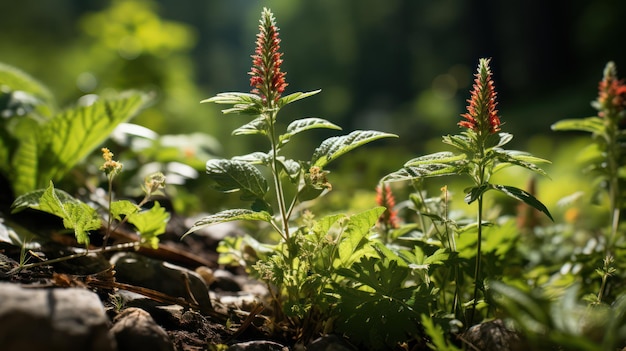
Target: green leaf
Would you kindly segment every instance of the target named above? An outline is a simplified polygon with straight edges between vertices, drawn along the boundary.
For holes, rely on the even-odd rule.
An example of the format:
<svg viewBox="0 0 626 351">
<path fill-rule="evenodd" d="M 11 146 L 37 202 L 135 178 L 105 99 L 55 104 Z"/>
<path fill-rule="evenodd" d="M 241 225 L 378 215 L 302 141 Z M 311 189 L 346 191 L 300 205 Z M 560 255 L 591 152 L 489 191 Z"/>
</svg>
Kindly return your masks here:
<svg viewBox="0 0 626 351">
<path fill-rule="evenodd" d="M 318 118 L 305 118 L 303 119 L 296 120 L 289 124 L 287 128 L 287 132 L 279 137 L 279 143 L 281 146 L 287 143 L 291 137 L 306 130 L 323 128 L 328 129 L 340 130 L 342 128 L 324 119 Z"/>
<path fill-rule="evenodd" d="M 544 204 L 542 203 L 531 194 L 521 189 L 514 187 L 510 186 L 498 185 L 492 185 L 493 189 L 497 190 L 503 193 L 508 196 L 521 201 L 544 213 L 553 221 L 555 221 Z"/>
<path fill-rule="evenodd" d="M 479 186 L 470 188 L 469 190 L 466 190 L 466 195 L 464 199 L 464 201 L 468 204 L 470 204 L 476 200 L 483 194 L 487 191 L 493 189 L 493 186 L 490 184 L 484 184 Z"/>
<path fill-rule="evenodd" d="M 268 165 L 270 161 L 270 157 L 267 153 L 259 152 L 254 152 L 249 154 L 237 156 L 232 157 L 231 161 L 238 161 L 245 162 L 251 164 L 259 164 Z"/>
<path fill-rule="evenodd" d="M 210 102 L 219 104 L 233 105 L 233 108 L 221 110 L 225 114 L 233 113 L 244 114 L 252 114 L 257 115 L 261 113 L 261 109 L 262 101 L 260 97 L 254 94 L 249 93 L 231 92 L 221 93 L 214 97 L 200 101 L 204 103 Z"/>
<path fill-rule="evenodd" d="M 102 143 L 119 124 L 131 118 L 147 105 L 148 99 L 145 94 L 137 92 L 126 92 L 115 98 L 98 100 L 91 105 L 79 107 L 67 110 L 57 115 L 47 123 L 41 126 L 38 134 L 37 149 L 38 162 L 37 187 L 43 187 L 50 180 L 58 180 L 69 170 Z"/>
<path fill-rule="evenodd" d="M 27 208 L 35 209 L 36 210 L 40 210 L 40 202 L 41 198 L 48 189 L 39 189 L 21 195 L 16 198 L 11 206 L 11 213 L 16 213 L 24 210 Z M 68 193 L 60 189 L 53 188 L 54 193 L 56 198 L 62 203 L 80 203 L 80 201 L 72 196 Z"/>
<path fill-rule="evenodd" d="M 57 198 L 52 181 L 49 186 L 42 195 L 39 201 L 39 210 L 55 215 L 62 218 L 65 229 L 73 229 L 78 243 L 88 245 L 89 241 L 88 231 L 100 229 L 102 224 L 95 209 L 86 204 L 75 199 L 70 201 L 62 202 L 58 196 Z"/>
<path fill-rule="evenodd" d="M 494 149 L 493 152 L 495 152 L 497 156 L 498 161 L 519 166 L 540 174 L 544 176 L 549 176 L 544 170 L 534 164 L 537 163 L 550 163 L 550 161 L 536 157 L 532 156 L 531 154 L 519 151 L 513 150 L 502 150 Z M 494 169 L 494 173 L 498 170 Z"/>
<path fill-rule="evenodd" d="M 110 209 L 112 217 L 119 221 L 122 220 L 122 216 L 129 216 L 138 212 L 139 212 L 140 208 L 135 204 L 127 200 L 119 200 L 111 203 L 111 207 Z"/>
<path fill-rule="evenodd" d="M 165 233 L 167 224 L 170 218 L 170 214 L 164 208 L 160 206 L 159 202 L 155 200 L 153 207 L 145 211 L 130 213 L 128 216 L 128 222 L 135 226 L 135 227 L 140 234 L 142 243 L 148 244 L 152 248 L 157 249 L 159 241 L 158 235 Z"/>
<path fill-rule="evenodd" d="M 259 116 L 250 122 L 236 129 L 232 133 L 232 135 L 256 135 L 258 134 L 263 135 L 267 134 L 268 127 L 266 119 L 264 116 Z"/>
<path fill-rule="evenodd" d="M 342 239 L 339 244 L 338 249 L 339 256 L 338 256 L 342 266 L 348 266 L 353 262 L 363 257 L 358 252 L 365 242 L 368 235 L 382 213 L 386 210 L 385 207 L 379 206 L 351 216 L 347 219 L 345 231 L 342 235 Z"/>
<path fill-rule="evenodd" d="M 54 98 L 48 88 L 28 74 L 14 67 L 1 63 L 0 64 L 0 86 L 8 87 L 12 93 L 19 92 L 23 92 L 34 98 L 36 104 L 37 112 L 46 118 L 50 118 L 56 105 Z"/>
<path fill-rule="evenodd" d="M 247 220 L 262 221 L 272 223 L 272 216 L 267 212 L 258 212 L 246 209 L 230 209 L 211 215 L 205 217 L 196 222 L 182 237 L 183 238 L 189 234 L 208 226 L 220 223 L 241 220 Z"/>
<path fill-rule="evenodd" d="M 550 129 L 557 131 L 584 131 L 599 134 L 603 134 L 605 130 L 604 124 L 602 119 L 595 116 L 579 119 L 568 119 L 559 121 L 552 125 Z"/>
<path fill-rule="evenodd" d="M 448 135 L 443 137 L 443 142 L 467 153 L 473 152 L 471 140 L 467 136 L 463 135 Z"/>
<path fill-rule="evenodd" d="M 503 133 L 498 133 L 499 138 L 498 143 L 493 147 L 497 148 L 501 147 L 506 144 L 510 142 L 513 138 L 513 135 L 509 133 L 507 133 L 501 132 Z"/>
<path fill-rule="evenodd" d="M 321 90 L 321 89 L 313 91 L 307 92 L 301 93 L 303 92 L 296 92 L 289 95 L 283 97 L 279 99 L 278 104 L 279 108 L 281 108 L 286 105 L 291 103 L 305 98 L 316 94 L 322 91 Z"/>
<path fill-rule="evenodd" d="M 37 188 L 38 150 L 38 140 L 35 134 L 25 136 L 21 141 L 16 150 L 11 161 L 13 167 L 10 171 L 10 178 L 11 176 L 13 190 L 16 195 L 21 195 L 31 191 Z"/>
<path fill-rule="evenodd" d="M 214 188 L 223 192 L 227 192 L 242 191 L 241 199 L 245 200 L 253 200 L 259 198 L 263 198 L 269 189 L 268 185 L 266 180 L 258 169 L 246 162 L 233 160 L 217 159 L 211 159 L 206 164 L 206 168 L 208 174 L 214 182 Z"/>
<path fill-rule="evenodd" d="M 323 167 L 340 156 L 358 147 L 375 140 L 391 137 L 397 137 L 397 135 L 375 131 L 354 131 L 349 134 L 342 136 L 328 138 L 315 150 L 311 162 L 313 166 Z"/>
</svg>

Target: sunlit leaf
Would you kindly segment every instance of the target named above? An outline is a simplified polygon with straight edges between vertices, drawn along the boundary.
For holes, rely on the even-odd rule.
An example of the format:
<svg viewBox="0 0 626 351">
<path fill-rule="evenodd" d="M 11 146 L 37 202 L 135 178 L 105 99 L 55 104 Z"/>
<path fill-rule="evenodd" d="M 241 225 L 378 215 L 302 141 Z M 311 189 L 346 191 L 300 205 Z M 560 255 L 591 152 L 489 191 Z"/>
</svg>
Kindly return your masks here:
<svg viewBox="0 0 626 351">
<path fill-rule="evenodd" d="M 268 127 L 267 125 L 266 118 L 262 116 L 260 116 L 246 124 L 236 129 L 232 133 L 232 135 L 254 135 L 258 134 L 262 135 L 266 135 Z"/>
<path fill-rule="evenodd" d="M 233 161 L 238 161 L 245 162 L 251 164 L 267 164 L 270 162 L 270 158 L 268 154 L 267 153 L 259 152 L 254 152 L 252 153 L 244 155 L 236 156 L 235 156 L 230 159 Z"/>
<path fill-rule="evenodd" d="M 568 119 L 559 121 L 552 125 L 550 129 L 557 131 L 585 131 L 598 134 L 603 134 L 605 130 L 604 124 L 602 119 L 594 116 L 590 117 L 578 119 Z"/>
<path fill-rule="evenodd" d="M 38 153 L 38 140 L 34 132 L 33 134 L 23 137 L 11 160 L 12 168 L 9 173 L 12 179 L 12 184 L 13 190 L 16 195 L 20 195 L 35 190 L 37 187 Z"/>
<path fill-rule="evenodd" d="M 465 152 L 471 152 L 472 150 L 472 146 L 471 142 L 467 136 L 463 135 L 448 135 L 443 137 L 443 142 Z"/>
<path fill-rule="evenodd" d="M 221 93 L 209 99 L 202 100 L 201 103 L 205 103 L 210 102 L 218 104 L 234 105 L 232 108 L 221 110 L 225 114 L 233 113 L 244 114 L 261 114 L 260 106 L 262 105 L 262 101 L 260 97 L 254 94 L 249 93 L 231 92 L 224 93 Z"/>
<path fill-rule="evenodd" d="M 272 217 L 268 212 L 258 212 L 246 209 L 230 209 L 211 215 L 204 217 L 195 223 L 183 236 L 183 238 L 189 234 L 211 225 L 227 222 L 241 220 L 262 221 L 271 223 Z"/>
<path fill-rule="evenodd" d="M 351 216 L 346 221 L 343 235 L 343 240 L 340 241 L 338 249 L 339 257 L 342 266 L 347 266 L 361 257 L 357 252 L 360 247 L 361 248 L 372 228 L 376 223 L 381 214 L 386 210 L 383 206 L 379 206 Z"/>
<path fill-rule="evenodd" d="M 150 101 L 145 94 L 137 92 L 126 92 L 115 98 L 98 100 L 91 105 L 69 109 L 56 115 L 47 123 L 42 125 L 37 136 L 37 150 L 38 162 L 37 187 L 43 187 L 50 180 L 58 180 L 69 170 L 90 153 L 107 138 L 117 125 L 129 119 L 139 112 Z"/>
<path fill-rule="evenodd" d="M 11 206 L 11 213 L 16 213 L 24 210 L 28 208 L 40 210 L 40 202 L 41 198 L 48 189 L 38 189 L 21 195 L 16 198 Z M 62 203 L 80 203 L 80 201 L 72 196 L 68 193 L 60 189 L 53 188 L 56 198 Z"/>
<path fill-rule="evenodd" d="M 314 90 L 316 91 L 304 92 L 296 92 L 280 98 L 278 101 L 278 104 L 279 108 L 296 101 L 316 94 L 322 91 L 320 90 Z"/>
<path fill-rule="evenodd" d="M 303 119 L 296 120 L 289 124 L 286 133 L 279 137 L 279 144 L 283 144 L 287 143 L 290 138 L 295 135 L 306 130 L 323 128 L 328 129 L 340 130 L 342 128 L 324 119 L 318 118 L 305 118 Z"/>
<path fill-rule="evenodd" d="M 10 89 L 11 98 L 14 99 L 19 98 L 15 93 L 26 94 L 33 99 L 34 107 L 39 114 L 46 118 L 50 118 L 54 112 L 56 105 L 54 98 L 48 88 L 28 74 L 14 67 L 1 63 L 0 64 L 0 86 Z"/>
<path fill-rule="evenodd" d="M 544 170 L 534 164 L 537 163 L 550 163 L 550 161 L 536 157 L 535 157 L 528 153 L 512 150 L 499 150 L 495 149 L 492 151 L 496 152 L 498 161 L 502 163 L 498 166 L 508 163 L 509 164 L 520 166 L 544 176 L 549 176 Z M 494 173 L 498 170 L 494 169 Z"/>
<path fill-rule="evenodd" d="M 227 192 L 242 191 L 241 197 L 245 200 L 253 200 L 257 198 L 263 198 L 269 188 L 266 180 L 258 169 L 246 162 L 242 161 L 219 159 L 212 159 L 207 162 L 206 167 L 207 173 L 214 182 L 213 186 L 217 191 Z"/>
<path fill-rule="evenodd" d="M 128 216 L 139 212 L 140 208 L 135 204 L 127 200 L 119 200 L 111 203 L 110 211 L 113 218 L 117 220 L 121 220 L 123 216 Z"/>
<path fill-rule="evenodd" d="M 499 191 L 503 193 L 508 196 L 521 201 L 546 214 L 552 221 L 554 220 L 546 206 L 537 199 L 531 194 L 521 189 L 514 187 L 510 186 L 498 185 L 492 185 L 494 189 Z"/>
<path fill-rule="evenodd" d="M 153 206 L 148 210 L 132 213 L 128 215 L 128 222 L 135 226 L 141 237 L 141 241 L 156 249 L 158 246 L 159 241 L 158 236 L 164 233 L 168 222 L 170 218 L 170 214 L 164 208 L 160 206 L 159 202 L 155 202 Z"/>
<path fill-rule="evenodd" d="M 372 141 L 377 140 L 382 138 L 397 137 L 397 135 L 375 131 L 362 131 L 356 130 L 347 135 L 328 138 L 315 150 L 311 161 L 312 165 L 322 167 L 344 154 L 356 148 Z"/>
</svg>

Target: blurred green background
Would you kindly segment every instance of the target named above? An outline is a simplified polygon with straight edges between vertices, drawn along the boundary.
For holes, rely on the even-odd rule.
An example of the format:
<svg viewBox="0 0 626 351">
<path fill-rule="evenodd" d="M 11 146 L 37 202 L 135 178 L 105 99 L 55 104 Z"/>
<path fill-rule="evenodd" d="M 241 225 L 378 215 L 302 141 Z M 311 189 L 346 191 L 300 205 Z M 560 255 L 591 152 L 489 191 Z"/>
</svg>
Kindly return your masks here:
<svg viewBox="0 0 626 351">
<path fill-rule="evenodd" d="M 515 134 L 515 146 L 545 158 L 571 160 L 572 154 L 559 152 L 559 139 L 572 139 L 572 134 L 554 134 L 548 127 L 558 119 L 590 116 L 595 113 L 589 104 L 595 97 L 605 63 L 613 59 L 619 69 L 626 66 L 626 51 L 621 41 L 626 2 L 617 0 L 527 1 L 406 0 L 230 1 L 119 0 L 103 1 L 69 0 L 26 0 L 0 2 L 0 61 L 20 68 L 47 84 L 64 106 L 87 94 L 132 88 L 155 91 L 158 103 L 133 121 L 163 134 L 205 133 L 217 138 L 222 147 L 214 151 L 225 157 L 254 151 L 250 148 L 265 147 L 261 140 L 229 136 L 232 129 L 246 122 L 236 117 L 220 115 L 219 106 L 198 104 L 200 100 L 225 91 L 249 91 L 248 76 L 260 12 L 265 5 L 273 10 L 280 28 L 289 92 L 322 89 L 322 93 L 285 109 L 281 115 L 285 122 L 301 117 L 323 117 L 343 127 L 346 132 L 355 129 L 374 129 L 399 134 L 399 139 L 378 142 L 335 164 L 347 188 L 374 187 L 377 178 L 400 167 L 410 157 L 442 149 L 441 135 L 457 133 L 459 114 L 463 113 L 479 57 L 491 57 L 504 131 Z M 312 149 L 331 133 L 311 134 L 293 154 L 311 155 Z M 520 183 L 527 182 L 526 173 Z"/>
</svg>

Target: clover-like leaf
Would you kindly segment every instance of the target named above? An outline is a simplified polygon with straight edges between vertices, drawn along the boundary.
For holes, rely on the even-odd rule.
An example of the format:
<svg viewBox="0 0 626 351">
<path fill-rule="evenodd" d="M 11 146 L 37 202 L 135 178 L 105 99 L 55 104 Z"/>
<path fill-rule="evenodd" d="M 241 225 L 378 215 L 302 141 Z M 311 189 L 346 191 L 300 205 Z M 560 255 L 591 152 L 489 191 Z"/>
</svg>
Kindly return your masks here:
<svg viewBox="0 0 626 351">
<path fill-rule="evenodd" d="M 258 169 L 247 162 L 241 161 L 221 159 L 213 159 L 208 161 L 206 165 L 207 173 L 214 182 L 213 186 L 217 191 L 227 192 L 242 191 L 241 199 L 245 200 L 253 200 L 259 198 L 263 198 L 269 189 L 268 185 L 266 180 Z"/>
<path fill-rule="evenodd" d="M 311 163 L 314 166 L 323 167 L 340 156 L 356 148 L 372 141 L 377 140 L 382 138 L 397 137 L 397 135 L 383 132 L 367 130 L 368 131 L 358 130 L 352 132 L 348 135 L 333 137 L 325 140 L 314 152 Z"/>
<path fill-rule="evenodd" d="M 181 237 L 183 238 L 189 234 L 211 225 L 227 222 L 241 220 L 247 220 L 262 221 L 270 223 L 272 222 L 272 216 L 267 212 L 263 211 L 259 212 L 246 209 L 230 209 L 211 215 L 202 218 L 194 223 L 194 225 Z"/>
</svg>

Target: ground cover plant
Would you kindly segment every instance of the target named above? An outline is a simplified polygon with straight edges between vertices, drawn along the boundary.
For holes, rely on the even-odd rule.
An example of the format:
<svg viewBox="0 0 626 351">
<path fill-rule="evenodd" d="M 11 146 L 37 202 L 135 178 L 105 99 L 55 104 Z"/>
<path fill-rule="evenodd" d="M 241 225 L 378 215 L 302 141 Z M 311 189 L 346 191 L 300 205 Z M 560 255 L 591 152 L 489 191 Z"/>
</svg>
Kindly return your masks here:
<svg viewBox="0 0 626 351">
<path fill-rule="evenodd" d="M 549 173 L 550 161 L 523 151 L 506 149 L 514 136 L 504 131 L 508 124 L 520 123 L 500 115 L 490 58 L 479 58 L 465 114 L 449 129 L 461 132 L 443 136 L 442 151 L 416 156 L 371 186 L 377 190 L 367 210 L 323 211 L 328 193 L 343 191 L 333 186 L 332 164 L 373 143 L 391 141 L 398 136 L 377 130 L 358 130 L 323 139 L 306 160 L 291 156 L 303 153 L 297 140 L 312 132 L 339 134 L 342 127 L 320 117 L 293 118 L 287 106 L 305 99 L 315 99 L 321 90 L 289 93 L 279 30 L 274 14 L 268 8 L 262 10 L 249 75 L 250 92 L 223 92 L 201 102 L 226 106 L 222 117 L 243 120 L 231 136 L 259 140 L 260 149 L 229 158 L 208 158 L 205 177 L 214 191 L 237 195 L 238 206 L 203 216 L 176 236 L 184 242 L 219 223 L 234 222 L 247 233 L 224 238 L 217 248 L 220 266 L 241 266 L 251 278 L 265 283 L 268 293 L 248 312 L 244 323 L 231 315 L 201 310 L 208 318 L 220 315 L 219 323 L 240 326 L 231 334 L 238 335 L 247 327 L 258 329 L 264 338 L 301 348 L 326 333 L 339 335 L 358 350 L 466 350 L 511 348 L 575 350 L 613 350 L 625 347 L 626 279 L 625 244 L 620 216 L 624 201 L 624 130 L 626 87 L 612 61 L 606 65 L 593 106 L 597 116 L 559 121 L 552 126 L 555 132 L 573 131 L 591 134 L 584 150 L 577 151 L 580 173 L 592 182 L 591 194 L 578 191 L 559 202 L 562 207 L 577 205 L 582 211 L 563 219 L 541 201 L 543 193 L 535 186 L 541 177 L 559 186 L 558 175 Z M 0 69 L 2 125 L 0 132 L 0 171 L 8 186 L 1 199 L 12 203 L 6 222 L 12 224 L 10 216 L 33 210 L 57 216 L 75 239 L 73 253 L 45 261 L 28 249 L 28 241 L 40 238 L 17 234 L 11 243 L 22 247 L 17 266 L 2 261 L 0 277 L 9 277 L 29 269 L 97 253 L 158 247 L 171 214 L 153 197 L 165 187 L 166 177 L 159 172 L 146 176 L 137 202 L 116 196 L 115 186 L 124 166 L 108 148 L 101 148 L 100 176 L 106 196 L 77 196 L 58 188 L 72 169 L 101 145 L 116 127 L 142 111 L 150 102 L 149 94 L 131 91 L 81 102 L 58 112 L 53 96 L 43 85 L 17 69 L 2 65 Z M 472 334 L 475 329 L 501 320 L 509 332 L 507 341 L 497 340 L 497 334 Z M 108 245 L 112 232 L 129 224 L 136 235 L 131 243 Z M 606 213 L 594 225 L 582 226 L 578 220 L 592 206 Z M 514 169 L 515 176 L 530 179 L 526 189 L 509 183 L 506 174 Z M 206 341 L 205 349 L 227 349 L 227 345 Z M 458 191 L 458 178 L 468 185 Z M 191 300 L 185 308 L 200 309 Z"/>
</svg>

